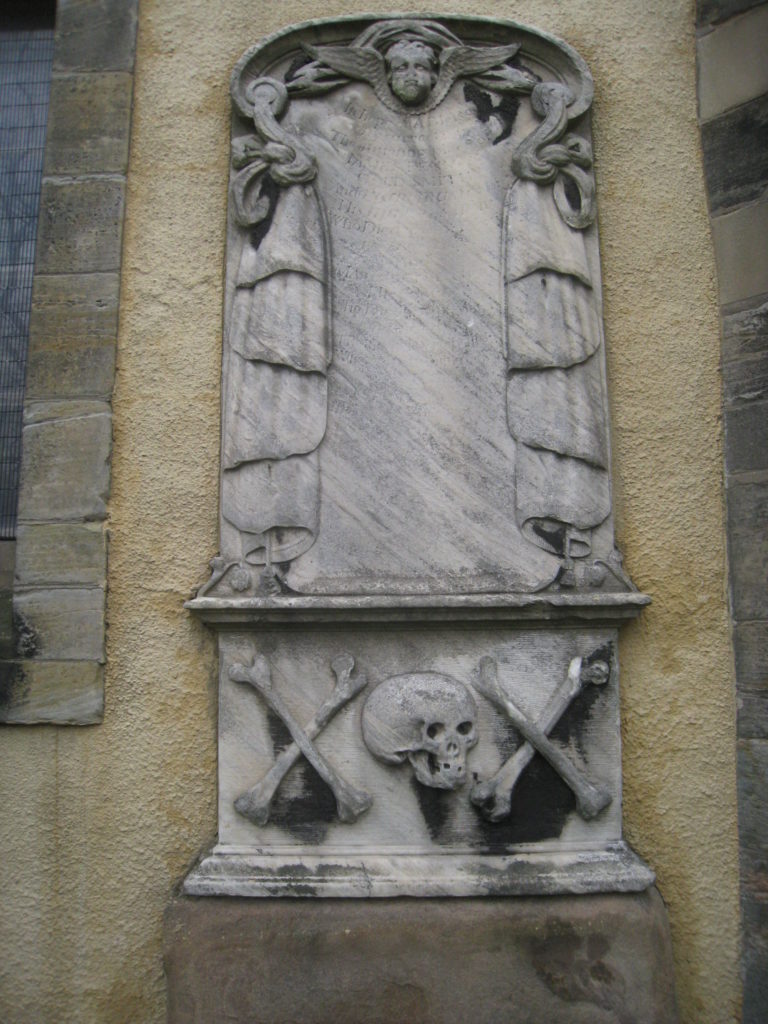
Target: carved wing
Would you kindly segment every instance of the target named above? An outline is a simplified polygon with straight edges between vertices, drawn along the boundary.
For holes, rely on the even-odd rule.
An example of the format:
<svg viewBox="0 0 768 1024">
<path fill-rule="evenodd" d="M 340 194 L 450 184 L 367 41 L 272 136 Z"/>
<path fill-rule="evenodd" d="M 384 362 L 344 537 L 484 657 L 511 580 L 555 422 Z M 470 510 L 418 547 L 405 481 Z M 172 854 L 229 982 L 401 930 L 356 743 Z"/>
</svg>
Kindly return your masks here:
<svg viewBox="0 0 768 1024">
<path fill-rule="evenodd" d="M 465 77 L 485 72 L 498 65 L 502 64 L 517 53 L 520 48 L 519 43 L 501 47 L 484 47 L 480 48 L 463 46 L 459 47 L 448 47 L 442 50 L 440 65 L 440 79 L 446 76 L 451 84 L 457 77 Z"/>
<path fill-rule="evenodd" d="M 430 99 L 429 108 L 434 107 L 443 99 L 457 78 L 481 74 L 501 64 L 515 54 L 519 49 L 519 43 L 507 46 L 478 48 L 465 46 L 447 47 L 442 50 L 440 61 L 440 69 L 438 79 Z"/>
<path fill-rule="evenodd" d="M 337 72 L 351 79 L 368 82 L 377 90 L 386 86 L 386 66 L 383 56 L 371 47 L 327 46 L 316 47 L 307 45 L 303 48 L 316 60 L 321 62 Z"/>
</svg>

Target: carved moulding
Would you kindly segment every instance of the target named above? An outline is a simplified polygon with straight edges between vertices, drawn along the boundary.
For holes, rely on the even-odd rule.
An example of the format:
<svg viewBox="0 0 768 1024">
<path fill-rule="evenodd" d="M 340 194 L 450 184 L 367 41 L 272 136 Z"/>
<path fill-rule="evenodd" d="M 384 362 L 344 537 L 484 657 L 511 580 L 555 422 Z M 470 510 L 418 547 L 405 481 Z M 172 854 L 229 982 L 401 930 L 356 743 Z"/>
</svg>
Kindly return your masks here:
<svg viewBox="0 0 768 1024">
<path fill-rule="evenodd" d="M 649 601 L 630 583 L 614 545 L 599 265 L 588 116 L 593 85 L 586 65 L 569 46 L 521 25 L 476 18 L 391 16 L 306 23 L 271 37 L 245 53 L 232 74 L 233 130 L 222 397 L 221 546 L 209 579 L 187 607 L 220 632 L 219 843 L 184 882 L 188 893 L 244 895 L 460 895 L 643 890 L 654 876 L 622 842 L 616 627 Z"/>
</svg>

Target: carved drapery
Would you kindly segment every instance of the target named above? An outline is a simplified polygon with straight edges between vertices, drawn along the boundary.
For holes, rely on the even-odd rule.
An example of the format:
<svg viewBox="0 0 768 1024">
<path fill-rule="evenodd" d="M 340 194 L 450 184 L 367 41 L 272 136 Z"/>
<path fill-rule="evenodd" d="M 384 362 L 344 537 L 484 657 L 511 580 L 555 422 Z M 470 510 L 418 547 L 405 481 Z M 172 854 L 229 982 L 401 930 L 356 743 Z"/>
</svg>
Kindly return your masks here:
<svg viewBox="0 0 768 1024">
<path fill-rule="evenodd" d="M 286 108 L 286 87 L 272 79 L 260 79 L 249 88 L 256 135 L 234 149 L 234 163 L 243 166 L 232 185 L 233 205 L 238 223 L 251 232 L 240 257 L 230 321 L 227 384 L 223 423 L 222 464 L 222 502 L 226 518 L 242 533 L 244 559 L 257 563 L 292 560 L 310 547 L 316 537 L 319 479 L 316 451 L 325 433 L 327 406 L 327 368 L 331 359 L 330 262 L 327 227 L 321 199 L 313 182 L 317 166 L 281 129 L 276 119 Z"/>
<path fill-rule="evenodd" d="M 253 120 L 255 133 L 233 144 L 232 206 L 237 224 L 249 233 L 242 249 L 229 320 L 223 443 L 222 514 L 242 536 L 241 557 L 254 564 L 291 561 L 307 551 L 317 539 L 321 482 L 318 453 L 326 430 L 328 370 L 332 347 L 330 233 L 317 180 L 317 163 L 295 134 L 280 125 L 292 97 L 320 97 L 351 82 L 366 82 L 388 108 L 408 116 L 425 114 L 440 103 L 457 79 L 501 97 L 530 97 L 531 109 L 541 121 L 514 150 L 502 226 L 502 317 L 507 375 L 507 423 L 516 444 L 514 518 L 527 541 L 565 560 L 591 553 L 590 531 L 611 513 L 602 367 L 600 315 L 583 235 L 595 216 L 590 144 L 568 129 L 591 102 L 591 81 L 585 67 L 575 60 L 570 83 L 541 81 L 518 60 L 519 45 L 469 47 L 439 22 L 398 18 L 373 24 L 348 45 L 305 46 L 306 57 L 293 63 L 282 80 L 252 77 L 246 59 L 234 71 L 232 89 L 236 109 Z M 399 51 L 422 69 L 422 84 L 400 90 L 393 54 Z"/>
</svg>

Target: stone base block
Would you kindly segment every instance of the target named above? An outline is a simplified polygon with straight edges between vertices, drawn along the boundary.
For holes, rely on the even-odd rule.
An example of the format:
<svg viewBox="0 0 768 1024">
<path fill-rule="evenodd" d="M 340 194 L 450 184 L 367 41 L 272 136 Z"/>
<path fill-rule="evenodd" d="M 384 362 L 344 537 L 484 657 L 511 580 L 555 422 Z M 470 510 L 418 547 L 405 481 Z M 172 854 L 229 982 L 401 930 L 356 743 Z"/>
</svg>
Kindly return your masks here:
<svg viewBox="0 0 768 1024">
<path fill-rule="evenodd" d="M 165 927 L 165 960 L 169 998 L 168 1024 L 393 1024 L 439 1024 L 466 1020 L 479 1024 L 673 1024 L 676 1020 L 670 936 L 666 909 L 654 888 L 643 893 L 498 899 L 301 900 L 210 898 L 176 898 L 167 908 Z"/>
</svg>

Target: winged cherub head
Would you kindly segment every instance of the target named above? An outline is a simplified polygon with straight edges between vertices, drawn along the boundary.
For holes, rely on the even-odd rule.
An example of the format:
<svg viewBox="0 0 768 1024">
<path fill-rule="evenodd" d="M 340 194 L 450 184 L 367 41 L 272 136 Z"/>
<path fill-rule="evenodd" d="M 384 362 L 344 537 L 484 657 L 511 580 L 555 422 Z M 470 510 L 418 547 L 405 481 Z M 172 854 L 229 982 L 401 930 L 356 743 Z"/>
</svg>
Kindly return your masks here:
<svg viewBox="0 0 768 1024">
<path fill-rule="evenodd" d="M 399 113 L 420 114 L 440 104 L 457 78 L 483 75 L 491 70 L 514 90 L 529 92 L 535 83 L 532 77 L 505 64 L 520 49 L 520 44 L 477 47 L 464 45 L 459 38 L 438 22 L 405 18 L 373 23 L 351 43 L 345 45 L 321 46 L 303 45 L 313 62 L 299 69 L 288 84 L 294 94 L 318 89 L 326 91 L 344 84 L 344 80 L 363 81 L 371 85 L 380 101 L 389 108 Z M 337 74 L 329 76 L 328 68 Z"/>
<path fill-rule="evenodd" d="M 407 106 L 411 106 L 424 103 L 437 82 L 438 60 L 433 48 L 417 40 L 406 39 L 397 42 L 386 51 L 385 56 L 388 83 L 394 95 Z"/>
</svg>

